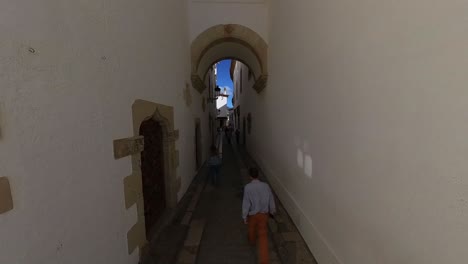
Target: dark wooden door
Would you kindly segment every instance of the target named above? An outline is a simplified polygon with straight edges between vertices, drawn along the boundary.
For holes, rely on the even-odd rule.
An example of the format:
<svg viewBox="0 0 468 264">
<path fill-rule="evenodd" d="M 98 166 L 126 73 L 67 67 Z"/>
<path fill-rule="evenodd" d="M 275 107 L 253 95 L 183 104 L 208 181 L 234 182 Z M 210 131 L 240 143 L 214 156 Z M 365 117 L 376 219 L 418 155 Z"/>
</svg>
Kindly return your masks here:
<svg viewBox="0 0 468 264">
<path fill-rule="evenodd" d="M 155 224 L 158 220 L 166 207 L 165 191 L 164 170 L 163 134 L 161 125 L 157 121 L 150 119 L 142 123 L 140 127 L 140 135 L 144 136 L 144 150 L 141 154 L 141 164 L 143 187 L 144 207 L 146 231 L 147 239 L 150 240 L 151 231 Z"/>
<path fill-rule="evenodd" d="M 246 145 L 246 119 L 244 116 L 243 121 L 243 123 L 242 128 L 243 126 L 242 130 L 243 128 L 243 144 Z"/>
</svg>

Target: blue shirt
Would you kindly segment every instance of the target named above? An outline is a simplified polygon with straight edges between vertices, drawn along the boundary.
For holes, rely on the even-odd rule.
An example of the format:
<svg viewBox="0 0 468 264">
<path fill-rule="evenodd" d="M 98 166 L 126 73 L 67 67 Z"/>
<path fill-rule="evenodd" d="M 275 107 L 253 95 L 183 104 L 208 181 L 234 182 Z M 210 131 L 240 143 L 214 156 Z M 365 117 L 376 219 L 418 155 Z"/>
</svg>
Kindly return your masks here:
<svg viewBox="0 0 468 264">
<path fill-rule="evenodd" d="M 273 194 L 268 184 L 265 183 L 258 180 L 252 180 L 251 183 L 247 184 L 244 189 L 244 194 L 242 208 L 242 214 L 244 221 L 250 215 L 254 215 L 259 213 L 263 213 L 268 214 L 268 213 L 275 214 L 276 212 L 276 208 Z"/>
<path fill-rule="evenodd" d="M 209 166 L 217 166 L 221 165 L 222 161 L 220 157 L 218 156 L 220 155 L 214 155 L 216 156 L 211 156 L 208 160 L 208 162 L 207 162 Z"/>
</svg>

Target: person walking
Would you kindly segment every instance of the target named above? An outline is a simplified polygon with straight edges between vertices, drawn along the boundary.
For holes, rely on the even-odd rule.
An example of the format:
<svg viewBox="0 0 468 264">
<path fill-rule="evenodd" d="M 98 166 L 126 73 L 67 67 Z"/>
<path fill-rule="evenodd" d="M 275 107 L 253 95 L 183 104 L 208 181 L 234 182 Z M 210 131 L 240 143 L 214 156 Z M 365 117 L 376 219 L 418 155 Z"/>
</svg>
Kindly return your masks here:
<svg viewBox="0 0 468 264">
<path fill-rule="evenodd" d="M 231 144 L 231 131 L 229 127 L 227 125 L 225 128 L 225 135 L 228 143 Z"/>
<path fill-rule="evenodd" d="M 237 128 L 235 131 L 236 141 L 239 146 L 240 144 L 240 130 Z"/>
<path fill-rule="evenodd" d="M 220 155 L 219 157 L 218 149 L 213 144 L 210 149 L 211 154 L 209 159 L 208 160 L 209 172 L 210 180 L 213 186 L 218 186 L 219 184 L 219 173 L 222 162 Z"/>
<path fill-rule="evenodd" d="M 242 215 L 244 223 L 248 225 L 248 239 L 251 245 L 255 245 L 258 239 L 259 264 L 269 264 L 268 245 L 268 232 L 267 225 L 269 216 L 276 214 L 276 208 L 273 194 L 270 187 L 267 183 L 262 182 L 258 179 L 259 173 L 257 168 L 250 168 L 249 171 L 251 182 L 244 187 L 244 193 L 242 207 Z"/>
</svg>

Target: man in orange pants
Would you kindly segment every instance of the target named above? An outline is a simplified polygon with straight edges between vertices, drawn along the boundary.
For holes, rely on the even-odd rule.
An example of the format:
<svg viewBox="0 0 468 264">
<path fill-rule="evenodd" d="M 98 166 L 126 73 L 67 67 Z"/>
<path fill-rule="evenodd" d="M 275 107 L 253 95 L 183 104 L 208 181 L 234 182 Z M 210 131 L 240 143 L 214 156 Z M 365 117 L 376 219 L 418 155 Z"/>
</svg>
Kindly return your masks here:
<svg viewBox="0 0 468 264">
<path fill-rule="evenodd" d="M 244 191 L 243 203 L 242 207 L 244 223 L 248 225 L 248 236 L 249 242 L 254 246 L 258 237 L 259 264 L 269 264 L 268 247 L 268 231 L 267 226 L 269 215 L 276 213 L 276 209 L 273 195 L 269 185 L 258 180 L 258 170 L 255 168 L 250 168 L 249 173 L 251 178 L 251 182 L 245 186 Z"/>
</svg>

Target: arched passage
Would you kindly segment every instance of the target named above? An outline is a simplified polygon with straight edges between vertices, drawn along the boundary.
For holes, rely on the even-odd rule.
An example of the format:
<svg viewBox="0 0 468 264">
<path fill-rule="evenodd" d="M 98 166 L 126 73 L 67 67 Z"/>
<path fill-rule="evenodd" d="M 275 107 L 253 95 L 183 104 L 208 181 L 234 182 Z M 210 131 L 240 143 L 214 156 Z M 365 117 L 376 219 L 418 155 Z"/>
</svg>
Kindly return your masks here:
<svg viewBox="0 0 468 264">
<path fill-rule="evenodd" d="M 228 24 L 224 25 L 219 25 L 209 28 L 198 36 L 193 42 L 191 46 L 191 58 L 192 62 L 191 69 L 192 86 L 201 93 L 206 88 L 203 80 L 206 73 L 210 67 L 214 63 L 224 58 L 230 57 L 244 62 L 252 71 L 255 77 L 254 89 L 259 93 L 265 88 L 268 76 L 268 69 L 267 58 L 268 46 L 264 40 L 254 31 L 244 26 L 235 24 Z"/>
</svg>

